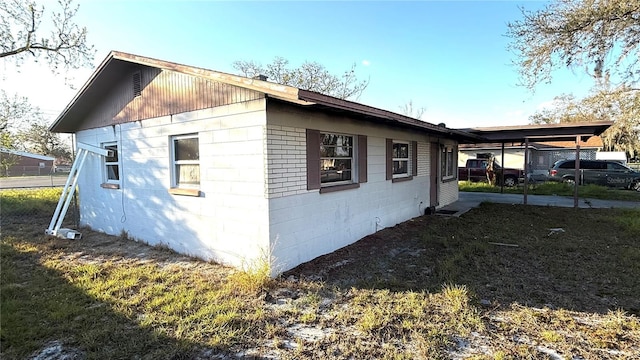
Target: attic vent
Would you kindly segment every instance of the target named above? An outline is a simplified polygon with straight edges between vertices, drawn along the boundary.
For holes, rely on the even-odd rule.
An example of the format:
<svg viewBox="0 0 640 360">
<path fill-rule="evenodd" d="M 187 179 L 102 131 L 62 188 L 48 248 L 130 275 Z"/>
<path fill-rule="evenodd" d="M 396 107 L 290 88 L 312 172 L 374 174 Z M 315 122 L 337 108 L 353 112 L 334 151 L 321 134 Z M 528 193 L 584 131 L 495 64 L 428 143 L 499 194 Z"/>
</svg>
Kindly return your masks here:
<svg viewBox="0 0 640 360">
<path fill-rule="evenodd" d="M 141 95 L 141 74 L 138 70 L 138 72 L 133 73 L 133 91 L 134 97 L 137 97 Z"/>
</svg>

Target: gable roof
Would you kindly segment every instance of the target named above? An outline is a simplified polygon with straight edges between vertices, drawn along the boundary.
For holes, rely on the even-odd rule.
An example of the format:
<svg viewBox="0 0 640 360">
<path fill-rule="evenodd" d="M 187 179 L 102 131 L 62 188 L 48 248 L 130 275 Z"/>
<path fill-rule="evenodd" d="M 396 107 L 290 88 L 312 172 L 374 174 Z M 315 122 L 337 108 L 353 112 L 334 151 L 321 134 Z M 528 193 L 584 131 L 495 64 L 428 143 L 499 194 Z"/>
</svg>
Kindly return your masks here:
<svg viewBox="0 0 640 360">
<path fill-rule="evenodd" d="M 479 136 L 464 131 L 433 124 L 389 111 L 346 100 L 341 99 L 294 87 L 230 74 L 141 56 L 117 51 L 112 51 L 101 63 L 83 86 L 50 127 L 51 132 L 74 132 L 77 126 L 84 118 L 91 108 L 103 98 L 103 89 L 113 87 L 119 79 L 117 75 L 134 67 L 140 65 L 181 73 L 261 92 L 268 97 L 294 104 L 323 111 L 342 112 L 351 114 L 368 121 L 417 130 L 460 140 L 473 141 L 481 140 Z"/>
<path fill-rule="evenodd" d="M 30 153 L 28 152 L 9 149 L 4 148 L 0 148 L 0 152 L 16 155 L 24 157 L 28 157 L 40 160 L 50 161 L 54 161 L 56 159 L 55 158 L 37 154 Z"/>
</svg>

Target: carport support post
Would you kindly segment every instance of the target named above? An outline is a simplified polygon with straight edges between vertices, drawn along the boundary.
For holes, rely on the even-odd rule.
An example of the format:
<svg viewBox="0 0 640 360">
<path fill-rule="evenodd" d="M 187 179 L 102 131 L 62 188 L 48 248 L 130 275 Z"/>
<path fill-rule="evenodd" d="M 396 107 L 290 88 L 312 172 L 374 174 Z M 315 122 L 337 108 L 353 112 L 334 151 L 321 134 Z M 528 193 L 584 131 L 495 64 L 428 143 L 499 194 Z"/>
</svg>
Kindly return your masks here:
<svg viewBox="0 0 640 360">
<path fill-rule="evenodd" d="M 580 182 L 580 137 L 581 139 L 580 135 L 576 136 L 576 143 L 575 162 L 574 185 L 574 208 L 578 208 L 579 203 L 578 196 L 578 186 Z"/>
<path fill-rule="evenodd" d="M 504 142 L 502 142 L 501 147 L 501 163 L 502 167 L 501 176 L 501 193 L 505 192 L 504 191 L 504 173 L 505 163 L 504 156 L 505 158 L 504 149 L 505 145 Z"/>
<path fill-rule="evenodd" d="M 525 136 L 524 168 L 524 179 L 523 198 L 523 202 L 526 206 L 528 198 L 528 176 L 529 150 L 528 152 L 529 138 Z"/>
</svg>

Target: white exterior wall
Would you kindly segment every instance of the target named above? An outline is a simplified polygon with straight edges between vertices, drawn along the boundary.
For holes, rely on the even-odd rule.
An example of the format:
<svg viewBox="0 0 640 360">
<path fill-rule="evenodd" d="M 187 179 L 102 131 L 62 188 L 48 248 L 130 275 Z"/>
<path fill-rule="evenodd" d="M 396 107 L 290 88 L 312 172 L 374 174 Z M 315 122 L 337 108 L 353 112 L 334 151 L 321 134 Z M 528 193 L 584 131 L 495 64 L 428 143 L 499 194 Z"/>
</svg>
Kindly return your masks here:
<svg viewBox="0 0 640 360">
<path fill-rule="evenodd" d="M 273 258 L 274 272 L 283 271 L 321 255 L 337 250 L 379 230 L 424 214 L 425 208 L 429 206 L 429 139 L 426 135 L 377 126 L 344 118 L 331 117 L 321 114 L 312 114 L 277 108 L 268 110 L 267 143 L 269 158 L 268 180 L 270 237 Z M 368 181 L 360 184 L 359 188 L 320 194 L 319 190 L 306 190 L 306 147 L 300 140 L 306 138 L 306 128 L 324 131 L 367 136 L 367 159 Z M 418 171 L 412 180 L 394 183 L 386 179 L 385 162 L 385 138 L 409 141 L 418 141 Z M 442 205 L 457 200 L 457 182 L 453 181 L 455 192 L 447 183 L 443 188 Z M 290 149 L 296 156 L 284 162 L 279 155 L 284 154 L 281 148 L 271 148 L 272 145 L 282 145 L 290 140 L 295 147 Z M 283 186 L 281 164 L 291 169 L 292 177 L 287 186 Z"/>
<path fill-rule="evenodd" d="M 236 266 L 251 265 L 267 253 L 269 234 L 268 202 L 265 196 L 266 121 L 265 99 L 236 104 L 102 128 L 80 131 L 77 135 L 77 141 L 97 146 L 110 141 L 119 141 L 121 189 L 106 189 L 99 187 L 103 180 L 102 158 L 94 155 L 90 156 L 79 179 L 81 224 L 112 235 L 119 235 L 124 231 L 131 237 L 153 245 L 164 244 L 179 252 Z M 200 146 L 201 197 L 170 195 L 170 136 L 197 132 Z"/>
</svg>

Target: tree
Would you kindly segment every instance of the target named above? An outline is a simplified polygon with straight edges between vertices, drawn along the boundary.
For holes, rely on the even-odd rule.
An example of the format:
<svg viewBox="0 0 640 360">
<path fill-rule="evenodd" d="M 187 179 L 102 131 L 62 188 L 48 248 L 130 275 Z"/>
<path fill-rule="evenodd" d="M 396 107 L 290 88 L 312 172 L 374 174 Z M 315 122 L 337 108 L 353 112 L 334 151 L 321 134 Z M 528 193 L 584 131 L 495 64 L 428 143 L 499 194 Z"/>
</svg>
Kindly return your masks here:
<svg viewBox="0 0 640 360">
<path fill-rule="evenodd" d="M 0 149 L 6 149 L 11 150 L 16 149 L 16 138 L 13 132 L 13 124 L 12 120 L 17 119 L 22 119 L 23 117 L 30 108 L 30 106 L 27 99 L 16 96 L 10 98 L 4 90 L 0 90 Z M 0 166 L 3 171 L 2 175 L 6 175 L 9 168 L 19 160 L 17 156 L 6 152 L 3 152 L 0 156 Z"/>
<path fill-rule="evenodd" d="M 400 107 L 401 113 L 406 116 L 413 117 L 413 118 L 421 120 L 426 110 L 426 108 L 422 107 L 418 108 L 414 108 L 413 100 L 409 100 L 408 102 L 401 106 Z"/>
<path fill-rule="evenodd" d="M 30 124 L 28 128 L 21 131 L 16 135 L 21 142 L 21 147 L 26 151 L 53 157 L 56 158 L 56 163 L 68 163 L 72 162 L 72 156 L 69 145 L 64 143 L 61 139 L 59 135 L 48 130 L 48 126 L 42 121 L 37 121 Z"/>
<path fill-rule="evenodd" d="M 563 67 L 582 68 L 597 79 L 613 80 L 617 85 L 625 85 L 630 88 L 639 80 L 640 72 L 638 65 L 640 58 L 639 48 L 640 44 L 640 0 L 557 0 L 541 10 L 534 12 L 520 8 L 524 19 L 508 23 L 507 36 L 513 40 L 508 47 L 515 52 L 517 57 L 515 63 L 520 72 L 522 84 L 532 89 L 541 82 L 550 82 L 552 71 Z"/>
<path fill-rule="evenodd" d="M 595 86 L 590 95 L 581 100 L 565 95 L 558 98 L 553 109 L 536 114 L 530 120 L 534 122 L 560 122 L 606 120 L 614 120 L 614 125 L 602 135 L 606 148 L 625 151 L 632 156 L 640 151 L 640 127 L 639 123 L 640 89 L 635 86 L 640 79 L 640 0 L 556 0 L 539 11 L 528 11 L 521 8 L 523 19 L 509 23 L 507 35 L 513 40 L 508 47 L 516 53 L 515 64 L 520 72 L 521 84 L 532 90 L 542 82 L 551 83 L 553 71 L 562 68 L 584 71 L 595 78 Z"/>
<path fill-rule="evenodd" d="M 599 121 L 614 121 L 613 125 L 602 134 L 605 150 L 612 151 L 625 151 L 631 158 L 640 153 L 640 99 L 635 92 L 618 86 L 615 90 L 597 89 L 585 98 L 578 100 L 572 95 L 564 94 L 555 98 L 552 107 L 542 110 L 530 117 L 530 122 L 536 124 L 563 123 Z"/>
<path fill-rule="evenodd" d="M 316 62 L 305 61 L 300 67 L 292 68 L 289 65 L 289 61 L 281 57 L 275 57 L 271 63 L 263 67 L 261 64 L 254 61 L 236 61 L 231 65 L 244 76 L 249 77 L 254 77 L 260 75 L 265 75 L 269 80 L 280 84 L 287 85 L 336 97 L 342 99 L 358 99 L 359 97 L 369 84 L 369 80 L 363 81 L 359 80 L 355 73 L 355 69 L 356 65 L 354 64 L 340 76 L 332 74 L 322 65 Z"/>
<path fill-rule="evenodd" d="M 31 105 L 28 98 L 15 95 L 12 97 L 7 96 L 6 91 L 0 91 L 0 139 L 2 148 L 28 151 L 34 153 L 55 157 L 60 162 L 71 162 L 71 154 L 69 146 L 62 141 L 59 135 L 49 131 L 45 120 L 39 108 Z M 5 168 L 11 166 L 10 162 L 16 160 L 10 157 L 4 157 L 2 165 Z"/>
<path fill-rule="evenodd" d="M 73 0 L 57 0 L 61 11 L 52 11 L 45 16 L 44 7 L 31 0 L 5 0 L 0 3 L 0 58 L 14 61 L 19 65 L 28 57 L 33 57 L 36 61 L 43 55 L 52 71 L 57 72 L 60 66 L 67 70 L 91 64 L 95 50 L 86 40 L 87 31 L 85 27 L 80 27 L 73 21 L 79 7 L 72 5 Z M 45 18 L 49 23 L 43 29 L 41 25 Z"/>
</svg>

